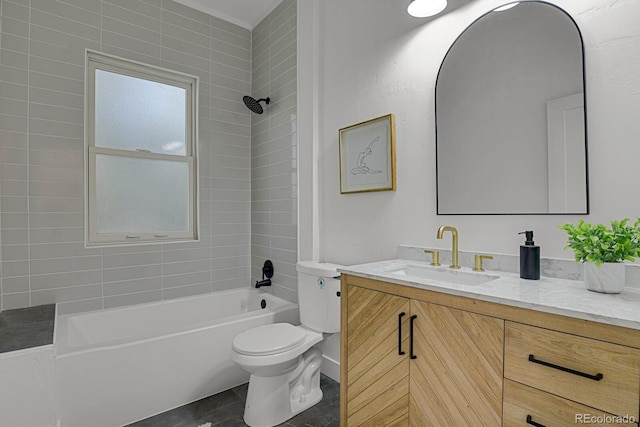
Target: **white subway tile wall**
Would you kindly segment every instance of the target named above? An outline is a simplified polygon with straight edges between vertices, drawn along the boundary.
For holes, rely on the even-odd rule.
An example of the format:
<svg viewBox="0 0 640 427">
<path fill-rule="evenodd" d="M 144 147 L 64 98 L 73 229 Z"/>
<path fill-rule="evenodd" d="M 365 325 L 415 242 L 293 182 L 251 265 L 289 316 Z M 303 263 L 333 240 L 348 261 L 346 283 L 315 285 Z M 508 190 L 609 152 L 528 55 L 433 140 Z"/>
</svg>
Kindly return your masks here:
<svg viewBox="0 0 640 427">
<path fill-rule="evenodd" d="M 292 70 L 291 78 L 277 85 L 274 77 L 256 90 L 272 90 L 278 101 L 270 116 L 273 132 L 268 125 L 254 141 L 275 146 L 286 136 L 291 151 L 291 129 L 277 138 L 272 136 L 277 126 L 290 127 L 295 112 L 295 2 L 288 2 L 271 15 L 267 28 L 279 21 L 270 37 L 257 37 L 269 43 L 259 43 L 258 52 L 272 51 L 253 59 L 251 31 L 168 0 L 2 0 L 0 31 L 0 310 L 57 302 L 62 313 L 78 312 L 185 296 L 251 285 L 251 187 L 252 183 L 251 114 L 243 105 L 241 96 L 251 93 L 252 60 L 270 75 L 269 67 Z M 201 238 L 200 242 L 84 249 L 83 151 L 84 147 L 84 56 L 87 48 L 200 76 L 199 161 Z M 277 262 L 295 263 L 295 251 L 278 247 Z M 273 165 L 272 177 L 296 171 Z M 293 37 L 293 56 L 283 51 L 290 45 L 279 40 Z M 295 207 L 286 209 L 279 207 L 277 213 L 295 215 Z M 283 59 L 276 61 L 267 57 L 271 53 Z M 295 178 L 292 196 L 289 201 L 295 203 Z M 291 286 L 287 276 L 282 286 Z"/>
<path fill-rule="evenodd" d="M 270 97 L 270 102 L 262 115 L 252 114 L 251 119 L 251 252 L 252 278 L 254 282 L 262 278 L 262 267 L 266 259 L 273 261 L 275 273 L 272 282 L 272 292 L 276 295 L 292 301 L 297 301 L 297 110 L 297 0 L 284 0 L 252 31 L 252 91 L 250 95 L 256 99 Z"/>
</svg>

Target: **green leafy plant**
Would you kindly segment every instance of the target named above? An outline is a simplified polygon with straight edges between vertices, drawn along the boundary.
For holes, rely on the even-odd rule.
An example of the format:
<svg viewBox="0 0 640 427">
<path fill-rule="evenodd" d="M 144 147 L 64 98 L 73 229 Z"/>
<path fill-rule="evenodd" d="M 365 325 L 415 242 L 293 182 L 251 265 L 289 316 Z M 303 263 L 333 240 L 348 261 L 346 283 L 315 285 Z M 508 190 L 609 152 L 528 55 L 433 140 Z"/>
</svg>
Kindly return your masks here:
<svg viewBox="0 0 640 427">
<path fill-rule="evenodd" d="M 574 251 L 576 261 L 588 261 L 600 266 L 605 263 L 617 263 L 625 260 L 634 261 L 636 257 L 640 257 L 640 218 L 636 220 L 633 226 L 627 224 L 630 219 L 626 218 L 619 221 L 612 220 L 610 229 L 601 223 L 593 225 L 580 220 L 577 225 L 569 224 L 558 225 L 558 228 L 565 230 L 568 235 L 568 243 L 565 249 L 569 248 Z"/>
</svg>

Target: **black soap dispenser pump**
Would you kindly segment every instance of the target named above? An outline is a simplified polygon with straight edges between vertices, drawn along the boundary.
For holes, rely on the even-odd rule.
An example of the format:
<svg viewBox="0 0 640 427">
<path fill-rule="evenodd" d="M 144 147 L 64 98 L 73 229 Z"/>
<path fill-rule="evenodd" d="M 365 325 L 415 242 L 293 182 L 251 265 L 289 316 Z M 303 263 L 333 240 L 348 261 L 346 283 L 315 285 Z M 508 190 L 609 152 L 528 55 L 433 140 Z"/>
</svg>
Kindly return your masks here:
<svg viewBox="0 0 640 427">
<path fill-rule="evenodd" d="M 533 231 L 525 231 L 518 234 L 525 234 L 525 244 L 520 246 L 520 277 L 524 279 L 536 280 L 540 280 L 540 247 L 536 245 L 533 240 Z"/>
</svg>

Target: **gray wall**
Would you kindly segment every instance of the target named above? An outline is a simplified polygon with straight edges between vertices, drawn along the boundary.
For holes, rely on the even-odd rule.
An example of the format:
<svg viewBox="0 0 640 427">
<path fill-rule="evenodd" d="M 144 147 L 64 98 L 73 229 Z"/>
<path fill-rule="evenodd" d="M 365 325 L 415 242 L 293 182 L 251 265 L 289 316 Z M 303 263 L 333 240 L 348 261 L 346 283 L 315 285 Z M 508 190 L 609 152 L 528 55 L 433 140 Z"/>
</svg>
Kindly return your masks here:
<svg viewBox="0 0 640 427">
<path fill-rule="evenodd" d="M 251 88 L 251 32 L 168 0 L 1 0 L 0 101 L 0 191 L 1 265 L 0 310 L 58 302 L 63 313 L 105 308 L 247 286 L 250 282 L 251 206 L 251 116 L 240 100 Z M 83 136 L 84 49 L 88 48 L 200 76 L 199 158 L 201 242 L 100 249 L 84 249 Z M 254 121 L 253 132 L 274 135 L 285 113 L 280 108 L 269 119 L 274 129 Z M 273 96 L 289 106 L 289 99 L 274 89 Z M 267 45 L 258 45 L 257 53 Z M 259 69 L 253 76 L 259 80 Z"/>
<path fill-rule="evenodd" d="M 266 259 L 271 259 L 274 265 L 275 273 L 271 290 L 274 294 L 293 301 L 297 301 L 296 271 L 295 266 L 297 259 L 297 45 L 297 0 L 284 0 L 252 31 L 252 95 L 255 99 L 270 97 L 271 102 L 262 115 L 252 114 L 251 129 L 252 158 L 251 162 L 252 217 L 251 252 L 253 281 L 261 279 L 261 267 Z"/>
</svg>

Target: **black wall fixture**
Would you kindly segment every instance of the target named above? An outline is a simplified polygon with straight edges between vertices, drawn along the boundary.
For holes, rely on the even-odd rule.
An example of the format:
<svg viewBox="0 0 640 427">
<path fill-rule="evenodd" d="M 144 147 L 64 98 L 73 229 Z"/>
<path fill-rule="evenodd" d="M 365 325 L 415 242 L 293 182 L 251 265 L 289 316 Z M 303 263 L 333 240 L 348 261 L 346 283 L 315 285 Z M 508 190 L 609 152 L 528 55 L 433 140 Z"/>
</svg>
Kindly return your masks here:
<svg viewBox="0 0 640 427">
<path fill-rule="evenodd" d="M 262 268 L 263 278 L 272 278 L 274 273 L 274 268 L 273 264 L 270 260 L 266 260 Z"/>
<path fill-rule="evenodd" d="M 262 281 L 257 281 L 255 287 L 259 288 L 263 286 L 271 286 L 271 280 L 270 280 L 273 276 L 274 272 L 274 268 L 273 264 L 270 260 L 266 260 L 262 268 Z"/>
<path fill-rule="evenodd" d="M 243 99 L 244 104 L 253 112 L 257 114 L 262 114 L 264 110 L 263 111 L 263 107 L 259 104 L 264 101 L 266 105 L 269 105 L 270 101 L 270 97 L 259 99 L 257 100 L 250 96 L 244 96 Z"/>
</svg>

